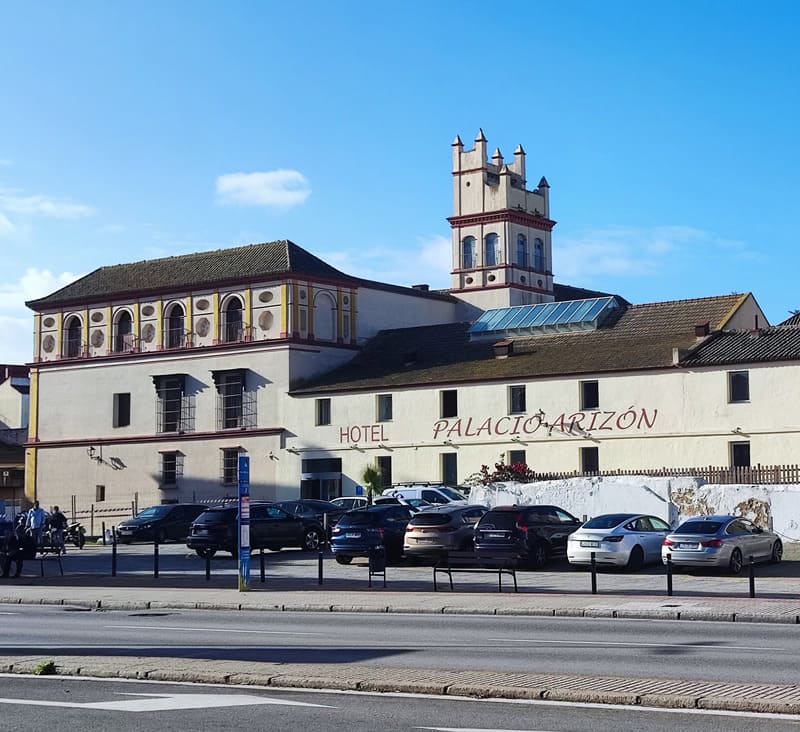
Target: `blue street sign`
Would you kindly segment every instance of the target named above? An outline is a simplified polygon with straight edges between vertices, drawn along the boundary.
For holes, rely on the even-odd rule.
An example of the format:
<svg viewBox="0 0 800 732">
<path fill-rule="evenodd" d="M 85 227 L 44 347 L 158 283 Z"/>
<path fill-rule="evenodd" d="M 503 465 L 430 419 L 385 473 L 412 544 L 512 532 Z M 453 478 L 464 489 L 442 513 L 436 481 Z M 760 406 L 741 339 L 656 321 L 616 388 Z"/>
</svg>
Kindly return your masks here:
<svg viewBox="0 0 800 732">
<path fill-rule="evenodd" d="M 240 455 L 238 464 L 239 488 L 239 500 L 238 523 L 239 549 L 238 555 L 239 561 L 239 591 L 243 592 L 249 590 L 250 576 L 250 520 L 249 469 L 249 456 Z"/>
</svg>

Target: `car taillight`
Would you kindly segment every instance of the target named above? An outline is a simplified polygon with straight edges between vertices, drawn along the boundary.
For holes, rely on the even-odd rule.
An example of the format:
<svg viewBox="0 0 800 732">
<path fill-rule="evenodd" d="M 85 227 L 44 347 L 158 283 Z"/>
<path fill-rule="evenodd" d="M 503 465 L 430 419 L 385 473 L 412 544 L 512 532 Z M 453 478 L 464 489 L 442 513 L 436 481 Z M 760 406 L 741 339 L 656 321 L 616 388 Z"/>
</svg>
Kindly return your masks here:
<svg viewBox="0 0 800 732">
<path fill-rule="evenodd" d="M 722 539 L 717 538 L 701 542 L 700 541 L 702 547 L 710 547 L 717 548 L 722 547 L 724 543 Z"/>
<path fill-rule="evenodd" d="M 665 538 L 662 542 L 662 546 L 672 546 L 676 543 L 674 541 L 668 538 Z"/>
<path fill-rule="evenodd" d="M 600 541 L 604 542 L 613 543 L 620 543 L 623 539 L 623 535 L 611 535 L 605 537 Z"/>
</svg>

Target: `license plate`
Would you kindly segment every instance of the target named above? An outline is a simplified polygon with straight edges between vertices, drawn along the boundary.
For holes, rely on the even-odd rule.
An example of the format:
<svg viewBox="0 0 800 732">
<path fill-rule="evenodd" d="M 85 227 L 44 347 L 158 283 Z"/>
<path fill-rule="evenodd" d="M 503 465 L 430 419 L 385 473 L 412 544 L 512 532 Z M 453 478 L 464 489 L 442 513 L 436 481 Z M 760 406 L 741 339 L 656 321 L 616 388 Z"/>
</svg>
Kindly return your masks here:
<svg viewBox="0 0 800 732">
<path fill-rule="evenodd" d="M 490 532 L 485 535 L 489 538 L 504 538 L 505 534 L 501 532 Z"/>
<path fill-rule="evenodd" d="M 346 538 L 353 539 L 361 538 L 361 533 L 353 532 L 351 533 L 346 533 L 345 536 Z"/>
<path fill-rule="evenodd" d="M 435 538 L 418 538 L 416 543 L 433 543 L 435 542 Z"/>
<path fill-rule="evenodd" d="M 599 548 L 601 542 L 597 541 L 581 541 L 580 544 L 581 547 L 592 548 Z"/>
<path fill-rule="evenodd" d="M 678 549 L 697 549 L 698 544 L 694 543 L 679 543 L 676 545 Z"/>
</svg>

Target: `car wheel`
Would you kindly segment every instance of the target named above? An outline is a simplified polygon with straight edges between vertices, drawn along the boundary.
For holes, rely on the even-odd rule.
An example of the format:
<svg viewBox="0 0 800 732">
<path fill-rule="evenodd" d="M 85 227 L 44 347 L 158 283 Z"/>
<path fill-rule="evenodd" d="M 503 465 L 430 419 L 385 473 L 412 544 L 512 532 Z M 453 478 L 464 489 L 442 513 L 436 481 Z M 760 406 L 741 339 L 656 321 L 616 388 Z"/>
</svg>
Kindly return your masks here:
<svg viewBox="0 0 800 732">
<path fill-rule="evenodd" d="M 211 558 L 216 554 L 216 550 L 211 548 L 199 548 L 195 550 L 198 556 L 204 559 Z"/>
<path fill-rule="evenodd" d="M 530 565 L 535 569 L 542 569 L 547 564 L 549 557 L 549 551 L 547 546 L 542 542 L 537 542 L 530 551 L 529 560 Z"/>
<path fill-rule="evenodd" d="M 729 569 L 730 573 L 734 575 L 738 575 L 741 571 L 742 567 L 742 555 L 740 550 L 737 548 L 732 551 L 729 563 Z"/>
<path fill-rule="evenodd" d="M 634 572 L 640 570 L 644 562 L 644 553 L 642 547 L 637 545 L 631 550 L 627 564 L 627 570 Z"/>
<path fill-rule="evenodd" d="M 773 545 L 771 554 L 770 563 L 777 564 L 781 562 L 783 554 L 783 548 L 781 540 L 776 540 Z"/>
<path fill-rule="evenodd" d="M 353 558 L 351 556 L 337 555 L 335 557 L 337 563 L 343 565 L 347 565 L 351 564 Z"/>
<path fill-rule="evenodd" d="M 318 530 L 313 528 L 305 531 L 303 537 L 303 549 L 307 551 L 314 551 L 319 549 L 322 542 L 322 536 Z"/>
</svg>

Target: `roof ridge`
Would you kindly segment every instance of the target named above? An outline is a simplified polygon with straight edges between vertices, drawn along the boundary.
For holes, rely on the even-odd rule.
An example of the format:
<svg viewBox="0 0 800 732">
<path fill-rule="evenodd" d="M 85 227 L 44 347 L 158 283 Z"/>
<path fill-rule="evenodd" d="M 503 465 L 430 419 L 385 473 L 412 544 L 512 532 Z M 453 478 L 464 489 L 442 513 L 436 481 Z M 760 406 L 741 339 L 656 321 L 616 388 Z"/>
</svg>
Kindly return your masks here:
<svg viewBox="0 0 800 732">
<path fill-rule="evenodd" d="M 662 305 L 680 303 L 698 302 L 720 300 L 728 298 L 736 298 L 738 299 L 749 295 L 752 293 L 747 292 L 745 293 L 731 293 L 724 295 L 719 295 L 691 298 L 686 298 L 635 304 L 631 305 L 632 308 L 643 308 Z"/>
</svg>

